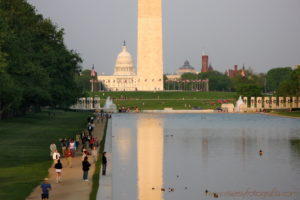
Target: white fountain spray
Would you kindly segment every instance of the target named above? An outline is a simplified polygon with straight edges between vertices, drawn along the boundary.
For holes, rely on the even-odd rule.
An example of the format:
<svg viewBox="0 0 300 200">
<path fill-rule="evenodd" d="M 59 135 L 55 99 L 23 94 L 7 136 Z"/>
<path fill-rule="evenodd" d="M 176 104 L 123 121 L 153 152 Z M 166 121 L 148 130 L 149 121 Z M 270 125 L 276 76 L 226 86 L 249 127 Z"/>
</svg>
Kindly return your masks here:
<svg viewBox="0 0 300 200">
<path fill-rule="evenodd" d="M 239 98 L 236 103 L 235 110 L 235 112 L 240 112 L 240 106 L 246 103 L 243 102 L 245 101 L 243 101 L 241 96 L 239 96 Z"/>
<path fill-rule="evenodd" d="M 111 113 L 115 113 L 117 110 L 116 106 L 110 98 L 109 96 L 106 100 L 105 104 L 103 108 L 104 111 L 107 112 Z"/>
</svg>

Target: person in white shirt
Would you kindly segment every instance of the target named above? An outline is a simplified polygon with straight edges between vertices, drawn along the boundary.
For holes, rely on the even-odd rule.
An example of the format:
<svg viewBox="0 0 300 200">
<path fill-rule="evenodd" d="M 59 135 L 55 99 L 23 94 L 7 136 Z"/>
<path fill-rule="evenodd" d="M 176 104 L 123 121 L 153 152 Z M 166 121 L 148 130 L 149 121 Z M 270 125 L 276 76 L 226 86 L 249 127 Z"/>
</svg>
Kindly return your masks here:
<svg viewBox="0 0 300 200">
<path fill-rule="evenodd" d="M 60 153 L 56 150 L 55 150 L 52 157 L 54 162 L 55 165 L 60 158 Z"/>
<path fill-rule="evenodd" d="M 76 156 L 75 155 L 76 148 L 76 144 L 74 140 L 72 138 L 69 143 L 70 150 L 72 151 L 72 157 Z"/>
<path fill-rule="evenodd" d="M 55 151 L 56 150 L 57 150 L 56 144 L 53 142 L 50 144 L 50 156 L 53 156 L 53 154 Z"/>
</svg>

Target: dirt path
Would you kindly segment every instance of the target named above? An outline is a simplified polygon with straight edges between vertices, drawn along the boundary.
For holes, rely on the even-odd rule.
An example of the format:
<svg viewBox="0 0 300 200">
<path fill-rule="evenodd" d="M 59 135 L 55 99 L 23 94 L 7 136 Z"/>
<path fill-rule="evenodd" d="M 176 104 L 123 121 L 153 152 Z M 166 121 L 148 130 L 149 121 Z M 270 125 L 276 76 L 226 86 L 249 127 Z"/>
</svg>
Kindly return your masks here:
<svg viewBox="0 0 300 200">
<path fill-rule="evenodd" d="M 73 159 L 73 167 L 71 168 L 67 167 L 66 159 L 61 159 L 63 167 L 62 174 L 62 183 L 56 183 L 56 176 L 54 168 L 49 168 L 48 173 L 49 171 L 48 179 L 49 177 L 49 182 L 53 188 L 50 192 L 49 199 L 56 200 L 73 200 L 77 199 L 84 200 L 89 200 L 89 196 L 92 188 L 92 183 L 91 179 L 94 173 L 95 169 L 95 165 L 93 162 L 91 157 L 88 159 L 91 164 L 88 177 L 89 181 L 87 182 L 82 180 L 82 176 L 83 174 L 82 170 L 81 157 L 81 153 L 77 153 L 77 154 Z M 100 143 L 103 138 L 105 122 L 103 119 L 103 122 L 95 123 L 96 126 L 93 132 L 94 137 L 97 137 Z M 39 185 L 33 191 L 25 200 L 37 200 L 41 199 L 41 190 Z"/>
</svg>

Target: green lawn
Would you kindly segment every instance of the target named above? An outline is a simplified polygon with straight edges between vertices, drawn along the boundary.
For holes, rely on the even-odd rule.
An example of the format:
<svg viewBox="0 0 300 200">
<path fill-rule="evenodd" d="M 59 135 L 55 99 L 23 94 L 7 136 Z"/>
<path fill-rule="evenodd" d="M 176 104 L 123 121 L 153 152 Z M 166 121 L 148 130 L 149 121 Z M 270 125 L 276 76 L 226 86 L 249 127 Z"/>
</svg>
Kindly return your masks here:
<svg viewBox="0 0 300 200">
<path fill-rule="evenodd" d="M 295 117 L 299 117 L 300 119 L 300 111 L 295 111 L 291 112 L 273 112 L 276 114 L 286 116 Z"/>
<path fill-rule="evenodd" d="M 47 112 L 43 112 L 35 114 L 31 114 L 23 117 L 19 117 L 0 121 L 0 156 L 1 160 L 0 165 L 0 200 L 16 200 L 25 199 L 35 187 L 40 183 L 43 178 L 47 176 L 48 169 L 51 165 L 52 161 L 49 154 L 49 146 L 52 141 L 56 142 L 58 148 L 60 149 L 58 139 L 64 137 L 74 137 L 77 132 L 85 128 L 86 123 L 86 119 L 90 113 L 78 113 L 72 112 L 56 111 L 56 116 L 49 117 Z"/>
<path fill-rule="evenodd" d="M 174 109 L 190 109 L 193 107 L 200 107 L 204 109 L 211 109 L 216 108 L 222 106 L 216 101 L 220 99 L 225 99 L 231 102 L 235 102 L 237 97 L 236 93 L 230 92 L 181 92 L 175 91 L 177 92 L 95 92 L 95 96 L 101 97 L 101 106 L 103 106 L 107 97 L 110 96 L 118 107 L 124 106 L 127 107 L 133 107 L 137 106 L 144 110 L 158 109 L 162 109 L 166 107 L 170 107 Z"/>
</svg>

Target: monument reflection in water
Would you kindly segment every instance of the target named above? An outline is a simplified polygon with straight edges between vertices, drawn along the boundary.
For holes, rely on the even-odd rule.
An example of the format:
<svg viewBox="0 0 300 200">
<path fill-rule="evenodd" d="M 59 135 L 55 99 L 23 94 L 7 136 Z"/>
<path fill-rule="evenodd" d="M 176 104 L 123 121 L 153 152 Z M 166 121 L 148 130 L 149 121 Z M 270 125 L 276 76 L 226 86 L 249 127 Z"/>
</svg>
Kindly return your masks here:
<svg viewBox="0 0 300 200">
<path fill-rule="evenodd" d="M 137 155 L 138 179 L 138 199 L 142 200 L 146 200 L 161 199 L 162 192 L 161 189 L 163 186 L 163 143 L 164 139 L 163 134 L 163 128 L 161 123 L 161 119 L 157 118 L 144 118 L 142 117 L 138 119 L 137 130 L 138 137 L 137 144 Z"/>
<path fill-rule="evenodd" d="M 298 119 L 293 119 L 251 114 L 177 114 L 167 115 L 145 114 L 118 114 L 113 116 L 113 152 L 112 156 L 113 168 L 112 174 L 113 180 L 113 200 L 129 199 L 136 200 L 184 200 L 213 199 L 213 193 L 217 193 L 220 199 L 262 199 L 262 194 L 264 199 L 300 199 L 300 172 L 300 124 Z M 170 193 L 167 188 L 175 188 Z M 261 148 L 263 155 L 258 155 Z M 205 190 L 209 191 L 206 196 Z M 165 191 L 160 190 L 165 187 Z"/>
</svg>

